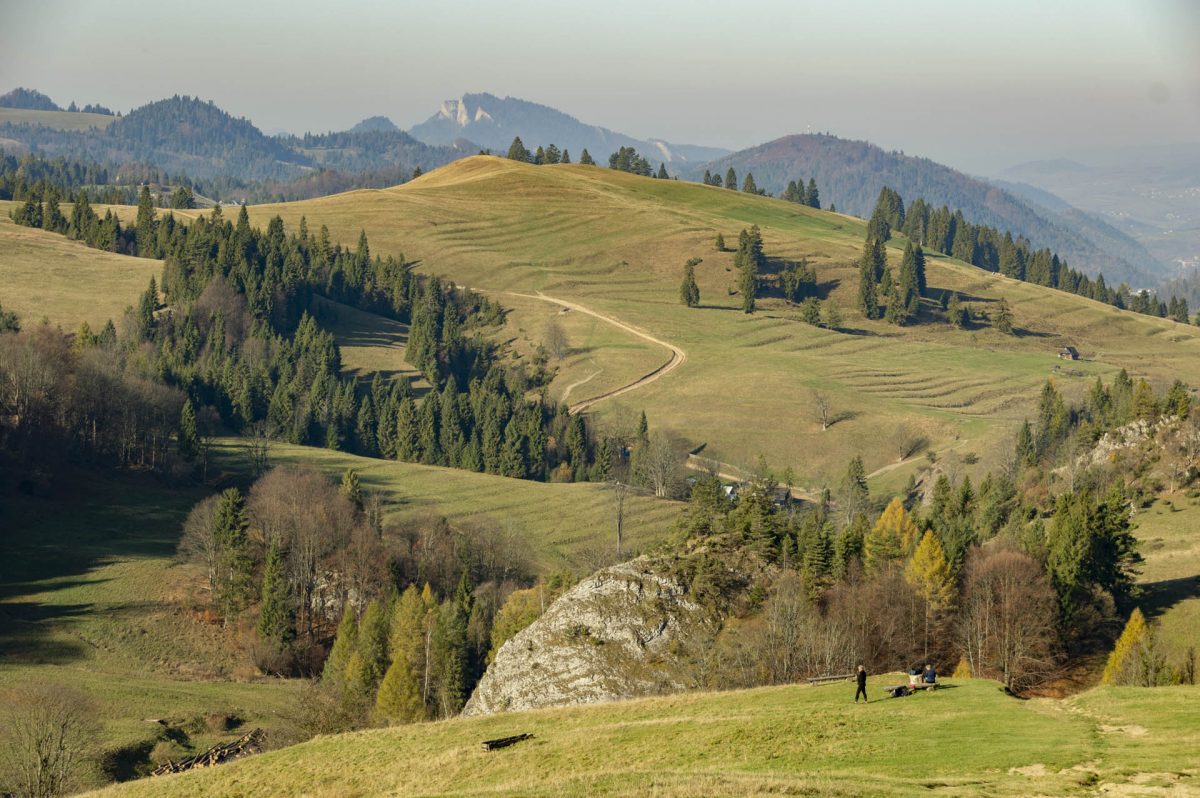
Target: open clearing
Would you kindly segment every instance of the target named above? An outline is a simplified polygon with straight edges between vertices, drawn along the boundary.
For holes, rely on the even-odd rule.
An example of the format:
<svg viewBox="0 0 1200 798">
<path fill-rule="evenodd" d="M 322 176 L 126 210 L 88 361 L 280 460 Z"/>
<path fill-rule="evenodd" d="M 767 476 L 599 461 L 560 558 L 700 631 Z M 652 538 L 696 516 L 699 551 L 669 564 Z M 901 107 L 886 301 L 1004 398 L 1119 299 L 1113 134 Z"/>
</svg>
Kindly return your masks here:
<svg viewBox="0 0 1200 798">
<path fill-rule="evenodd" d="M 120 324 L 125 308 L 135 304 L 139 295 L 146 290 L 150 278 L 161 276 L 162 261 L 130 257 L 96 250 L 57 234 L 16 225 L 6 214 L 14 203 L 0 203 L 0 305 L 19 314 L 25 326 L 31 326 L 44 318 L 70 332 L 74 331 L 83 319 L 98 333 L 108 319 Z"/>
<path fill-rule="evenodd" d="M 904 678 L 894 673 L 869 680 L 873 704 L 854 706 L 849 683 L 814 688 L 790 686 L 721 693 L 693 694 L 573 708 L 505 714 L 328 737 L 217 768 L 117 787 L 101 794 L 115 796 L 237 795 L 242 796 L 311 795 L 734 796 L 777 794 L 837 796 L 983 796 L 1094 795 L 1098 785 L 1159 784 L 1164 778 L 1175 792 L 1149 792 L 1145 795 L 1189 795 L 1200 782 L 1200 688 L 1167 688 L 1151 691 L 1128 688 L 1093 691 L 1062 702 L 1047 700 L 1020 701 L 1005 696 L 994 682 L 967 680 L 941 691 L 900 699 L 883 699 L 881 687 Z M 479 741 L 519 733 L 532 733 L 535 738 L 495 752 L 482 752 Z"/>
<path fill-rule="evenodd" d="M 62 111 L 46 111 L 10 108 L 0 108 L 0 124 L 20 124 L 37 125 L 58 130 L 73 131 L 85 130 L 93 127 L 102 129 L 107 128 L 117 118 L 112 115 Z"/>
</svg>

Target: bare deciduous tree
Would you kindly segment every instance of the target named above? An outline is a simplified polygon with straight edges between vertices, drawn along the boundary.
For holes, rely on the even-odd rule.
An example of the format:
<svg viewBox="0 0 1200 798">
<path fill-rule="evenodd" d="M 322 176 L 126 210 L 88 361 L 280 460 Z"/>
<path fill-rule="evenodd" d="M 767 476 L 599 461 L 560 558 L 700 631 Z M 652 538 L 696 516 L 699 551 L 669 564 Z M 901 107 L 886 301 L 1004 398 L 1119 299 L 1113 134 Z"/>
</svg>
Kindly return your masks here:
<svg viewBox="0 0 1200 798">
<path fill-rule="evenodd" d="M 545 346 L 548 352 L 557 360 L 562 360 L 569 352 L 569 342 L 563 329 L 556 319 L 552 319 L 546 328 L 545 339 Z"/>
<path fill-rule="evenodd" d="M 3 765 L 3 782 L 18 795 L 34 798 L 49 798 L 66 794 L 79 787 L 88 768 L 92 752 L 92 740 L 98 729 L 95 708 L 84 693 L 61 685 L 25 685 L 20 688 L 6 691 L 0 700 L 0 761 Z"/>
<path fill-rule="evenodd" d="M 653 490 L 658 497 L 669 497 L 675 492 L 679 479 L 680 469 L 684 459 L 682 451 L 668 436 L 660 432 L 655 432 L 640 453 L 638 459 L 638 467 L 640 475 Z"/>
<path fill-rule="evenodd" d="M 827 430 L 833 423 L 830 400 L 827 394 L 817 390 L 812 390 L 812 398 L 813 408 L 818 421 L 821 423 L 822 431 Z"/>
<path fill-rule="evenodd" d="M 178 545 L 177 554 L 183 561 L 197 564 L 205 569 L 210 597 L 215 595 L 220 548 L 215 531 L 213 520 L 215 509 L 220 497 L 215 495 L 206 498 L 193 507 L 185 521 L 181 538 Z"/>
<path fill-rule="evenodd" d="M 916 454 L 925 446 L 925 439 L 908 424 L 902 423 L 897 425 L 892 434 L 892 442 L 898 461 L 903 461 Z"/>
<path fill-rule="evenodd" d="M 1055 670 L 1056 623 L 1058 608 L 1056 596 L 1039 564 L 1026 554 L 1010 548 L 999 548 L 983 552 L 977 551 L 969 562 L 959 622 L 959 639 L 975 675 L 994 675 L 1013 691 L 1020 691 L 1043 681 Z"/>
</svg>

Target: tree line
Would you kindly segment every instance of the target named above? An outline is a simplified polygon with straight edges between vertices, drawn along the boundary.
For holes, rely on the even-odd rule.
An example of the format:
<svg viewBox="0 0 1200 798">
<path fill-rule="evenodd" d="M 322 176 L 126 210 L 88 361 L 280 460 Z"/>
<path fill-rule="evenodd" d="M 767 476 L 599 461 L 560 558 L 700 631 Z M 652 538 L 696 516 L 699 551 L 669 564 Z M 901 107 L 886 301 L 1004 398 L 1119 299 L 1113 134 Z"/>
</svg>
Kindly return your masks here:
<svg viewBox="0 0 1200 798">
<path fill-rule="evenodd" d="M 1134 293 L 1124 282 L 1115 288 L 1108 284 L 1102 274 L 1093 278 L 1069 267 L 1065 260 L 1046 248 L 1033 250 L 1027 240 L 991 226 L 970 224 L 959 210 L 951 211 L 948 207 L 934 208 L 918 197 L 906 210 L 903 200 L 897 192 L 885 186 L 881 191 L 868 223 L 867 240 L 887 241 L 894 232 L 901 232 L 912 242 L 1004 276 L 1053 288 L 1104 302 L 1118 308 L 1171 319 L 1181 323 L 1191 323 L 1186 299 L 1173 296 L 1167 301 L 1155 298 L 1147 289 Z"/>
<path fill-rule="evenodd" d="M 165 259 L 161 283 L 153 281 L 122 322 L 123 335 L 96 335 L 84 325 L 75 335 L 76 346 L 117 351 L 153 378 L 186 393 L 189 416 L 201 419 L 211 415 L 236 433 L 258 429 L 287 441 L 533 479 L 603 479 L 612 463 L 623 456 L 611 440 L 598 440 L 585 419 L 544 398 L 526 400 L 526 392 L 536 388 L 522 370 L 508 371 L 481 333 L 503 317 L 498 304 L 433 276 L 418 276 L 402 258 L 372 256 L 365 233 L 353 249 L 332 242 L 326 227 L 311 235 L 304 219 L 289 237 L 279 216 L 263 231 L 251 228 L 243 205 L 234 224 L 219 209 L 186 225 L 169 214 L 159 220 L 147 188 L 142 189 L 136 221 L 126 228 L 110 210 L 100 219 L 80 193 L 66 215 L 53 195 L 44 205 L 31 199 L 14 214 L 22 223 L 40 226 L 110 251 Z M 411 325 L 406 357 L 434 387 L 420 402 L 406 379 L 374 383 L 368 391 L 340 375 L 340 353 L 332 335 L 320 327 L 322 296 Z"/>
</svg>

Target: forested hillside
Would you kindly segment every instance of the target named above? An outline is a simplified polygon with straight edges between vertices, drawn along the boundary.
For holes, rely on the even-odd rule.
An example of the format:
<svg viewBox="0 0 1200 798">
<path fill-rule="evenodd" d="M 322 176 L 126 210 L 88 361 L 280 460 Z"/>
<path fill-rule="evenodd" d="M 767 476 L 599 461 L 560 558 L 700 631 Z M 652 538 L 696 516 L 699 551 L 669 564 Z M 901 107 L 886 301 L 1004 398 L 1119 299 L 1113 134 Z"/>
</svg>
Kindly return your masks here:
<svg viewBox="0 0 1200 798">
<path fill-rule="evenodd" d="M 887 185 L 907 198 L 923 197 L 928 203 L 960 209 L 968 219 L 1028 238 L 1035 248 L 1046 247 L 1055 250 L 1089 274 L 1104 273 L 1113 281 L 1126 281 L 1137 287 L 1155 286 L 1161 266 L 1141 245 L 1107 225 L 1030 205 L 1005 190 L 932 161 L 895 152 L 887 152 L 867 142 L 841 139 L 827 134 L 789 136 L 715 160 L 705 166 L 716 174 L 725 174 L 731 166 L 740 175 L 752 172 L 757 185 L 779 195 L 791 179 L 815 177 L 825 206 L 835 205 L 838 210 L 862 217 L 869 216 L 880 190 Z"/>
</svg>

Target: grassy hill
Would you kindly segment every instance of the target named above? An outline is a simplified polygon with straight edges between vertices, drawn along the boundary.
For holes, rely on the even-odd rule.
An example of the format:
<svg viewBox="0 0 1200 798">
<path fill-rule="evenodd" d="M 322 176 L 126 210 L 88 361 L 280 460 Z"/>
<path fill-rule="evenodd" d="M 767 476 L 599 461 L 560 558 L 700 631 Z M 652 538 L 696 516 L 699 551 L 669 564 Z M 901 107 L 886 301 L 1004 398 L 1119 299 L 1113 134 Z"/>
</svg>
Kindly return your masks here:
<svg viewBox="0 0 1200 798">
<path fill-rule="evenodd" d="M 576 708 L 508 714 L 320 738 L 301 745 L 217 768 L 111 788 L 102 796 L 273 795 L 514 795 L 533 796 L 634 795 L 678 796 L 755 795 L 891 796 L 1157 795 L 1190 795 L 1200 777 L 1200 714 L 1197 688 L 1167 688 L 1151 691 L 1128 688 L 1093 691 L 1062 702 L 1047 700 L 1020 701 L 1004 695 L 993 682 L 966 680 L 940 692 L 901 699 L 882 698 L 881 687 L 903 678 L 893 674 L 870 679 L 871 704 L 854 706 L 848 684 L 812 688 L 792 686 L 713 694 L 696 694 Z M 480 750 L 479 741 L 517 733 L 532 733 L 535 738 L 491 753 Z"/>
<path fill-rule="evenodd" d="M 35 125 L 63 131 L 83 131 L 93 128 L 105 129 L 117 119 L 114 115 L 77 112 L 38 110 L 0 107 L 0 125 L 10 124 L 17 125 Z"/>
<path fill-rule="evenodd" d="M 1013 305 L 1019 335 L 1010 338 L 986 328 L 956 330 L 937 323 L 900 329 L 864 319 L 853 309 L 864 224 L 857 219 L 756 196 L 677 181 L 654 181 L 606 169 L 566 165 L 539 167 L 483 156 L 464 159 L 392 189 L 358 191 L 309 201 L 250 207 L 252 223 L 263 224 L 277 213 L 293 226 L 305 215 L 311 227 L 326 223 L 335 239 L 351 242 L 365 228 L 375 252 L 402 253 L 427 271 L 444 274 L 462 284 L 496 293 L 531 342 L 556 299 L 573 302 L 684 349 L 687 361 L 664 378 L 591 408 L 602 421 L 616 423 L 645 409 L 653 427 L 677 431 L 709 458 L 747 468 L 762 453 L 773 467 L 790 466 L 809 487 L 836 481 L 850 456 L 862 451 L 869 471 L 889 470 L 877 480 L 885 490 L 900 485 L 922 460 L 891 469 L 896 460 L 885 431 L 904 425 L 927 437 L 934 451 L 979 455 L 985 468 L 1007 443 L 1046 378 L 1054 375 L 1069 395 L 1092 377 L 1124 367 L 1159 384 L 1177 377 L 1200 384 L 1200 329 L 1123 312 L 1093 301 L 986 273 L 948 258 L 932 257 L 927 270 L 932 291 L 956 290 L 981 311 L 1003 296 Z M 734 241 L 740 228 L 759 223 L 771 263 L 806 257 L 818 267 L 822 293 L 842 308 L 848 329 L 838 334 L 804 325 L 791 305 L 768 299 L 752 317 L 739 313 L 731 253 L 716 252 L 712 242 L 718 231 Z M 564 360 L 553 388 L 574 402 L 603 392 L 630 371 L 629 346 L 646 347 L 637 337 L 613 328 L 604 340 L 568 330 L 571 345 L 586 349 L 586 356 Z M 677 300 L 683 263 L 692 256 L 705 259 L 697 269 L 703 307 L 686 309 Z M 827 391 L 846 419 L 823 433 L 809 405 L 811 389 Z M 1055 355 L 1067 343 L 1079 348 L 1085 359 L 1065 369 Z M 667 349 L 644 350 L 647 372 L 669 359 Z M 898 265 L 903 238 L 889 246 L 890 262 Z M 544 307 L 529 299 L 543 293 Z"/>
<path fill-rule="evenodd" d="M 161 275 L 162 262 L 98 251 L 54 233 L 18 226 L 7 215 L 12 203 L 0 202 L 0 303 L 5 309 L 16 311 L 27 326 L 44 318 L 68 331 L 74 331 L 82 320 L 86 320 L 94 331 L 99 331 L 109 318 L 119 324 L 125 308 L 136 303 L 139 294 L 145 291 L 150 278 Z"/>
</svg>

